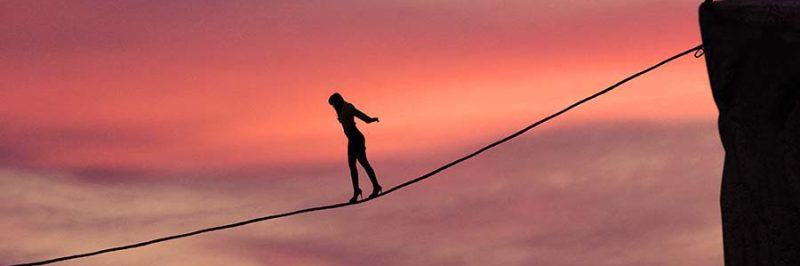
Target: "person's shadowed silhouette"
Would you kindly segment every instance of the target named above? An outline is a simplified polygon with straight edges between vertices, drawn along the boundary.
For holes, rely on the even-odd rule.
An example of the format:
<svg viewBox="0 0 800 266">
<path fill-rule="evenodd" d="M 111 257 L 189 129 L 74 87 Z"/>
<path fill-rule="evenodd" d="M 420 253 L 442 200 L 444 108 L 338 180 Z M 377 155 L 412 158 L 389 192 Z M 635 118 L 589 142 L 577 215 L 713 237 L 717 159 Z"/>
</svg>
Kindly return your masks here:
<svg viewBox="0 0 800 266">
<path fill-rule="evenodd" d="M 354 204 L 363 193 L 359 187 L 358 176 L 358 172 L 356 166 L 356 160 L 360 163 L 368 175 L 373 187 L 373 190 L 369 197 L 370 198 L 377 196 L 382 192 L 382 188 L 379 184 L 373 169 L 369 163 L 366 154 L 365 137 L 357 128 L 355 122 L 355 116 L 367 123 L 379 122 L 378 117 L 370 117 L 359 110 L 352 104 L 348 102 L 338 93 L 333 93 L 328 100 L 329 104 L 334 108 L 337 114 L 338 120 L 341 124 L 348 141 L 348 163 L 354 192 L 352 198 L 348 201 Z"/>
</svg>

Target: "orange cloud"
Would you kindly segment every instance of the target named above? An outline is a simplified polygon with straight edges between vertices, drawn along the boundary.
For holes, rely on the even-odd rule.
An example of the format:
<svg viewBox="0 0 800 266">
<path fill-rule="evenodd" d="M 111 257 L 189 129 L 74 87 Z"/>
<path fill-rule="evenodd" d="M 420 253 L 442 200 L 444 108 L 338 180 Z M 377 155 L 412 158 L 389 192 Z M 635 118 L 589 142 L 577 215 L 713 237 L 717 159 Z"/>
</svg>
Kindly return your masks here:
<svg viewBox="0 0 800 266">
<path fill-rule="evenodd" d="M 126 169 L 130 172 L 232 170 L 244 167 L 341 160 L 345 140 L 326 100 L 330 93 L 337 90 L 363 110 L 382 119 L 382 123 L 364 126 L 371 156 L 381 158 L 427 153 L 471 143 L 484 142 L 530 123 L 669 55 L 698 42 L 695 23 L 695 2 L 637 3 L 614 1 L 556 5 L 527 1 L 507 1 L 502 3 L 398 2 L 362 3 L 332 3 L 328 2 L 278 3 L 231 1 L 224 3 L 138 3 L 98 1 L 89 6 L 56 0 L 48 3 L 3 5 L 9 27 L 0 28 L 0 56 L 4 58 L 0 71 L 4 102 L 0 107 L 0 123 L 7 136 L 1 150 L 19 155 L 5 165 L 43 169 Z M 684 58 L 572 113 L 559 123 L 621 119 L 676 120 L 712 118 L 714 112 L 702 62 Z"/>
</svg>

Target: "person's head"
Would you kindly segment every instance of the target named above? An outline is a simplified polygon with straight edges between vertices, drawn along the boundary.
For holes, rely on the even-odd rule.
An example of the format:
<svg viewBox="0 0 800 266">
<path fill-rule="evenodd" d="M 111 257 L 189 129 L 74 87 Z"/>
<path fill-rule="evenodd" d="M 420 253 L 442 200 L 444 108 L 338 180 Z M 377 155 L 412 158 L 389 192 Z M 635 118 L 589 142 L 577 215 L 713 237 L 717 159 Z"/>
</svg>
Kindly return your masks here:
<svg viewBox="0 0 800 266">
<path fill-rule="evenodd" d="M 337 111 L 338 112 L 343 104 L 345 102 L 343 97 L 338 93 L 333 93 L 330 97 L 329 96 L 328 103 L 334 107 Z"/>
</svg>

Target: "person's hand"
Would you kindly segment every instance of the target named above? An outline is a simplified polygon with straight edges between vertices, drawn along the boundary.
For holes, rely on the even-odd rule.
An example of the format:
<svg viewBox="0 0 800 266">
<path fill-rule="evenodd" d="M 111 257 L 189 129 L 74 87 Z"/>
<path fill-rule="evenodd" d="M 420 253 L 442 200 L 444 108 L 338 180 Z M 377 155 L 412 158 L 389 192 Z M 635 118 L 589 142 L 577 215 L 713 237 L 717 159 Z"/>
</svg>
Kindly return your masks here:
<svg viewBox="0 0 800 266">
<path fill-rule="evenodd" d="M 371 121 L 372 122 L 380 122 L 378 117 L 373 117 Z"/>
</svg>

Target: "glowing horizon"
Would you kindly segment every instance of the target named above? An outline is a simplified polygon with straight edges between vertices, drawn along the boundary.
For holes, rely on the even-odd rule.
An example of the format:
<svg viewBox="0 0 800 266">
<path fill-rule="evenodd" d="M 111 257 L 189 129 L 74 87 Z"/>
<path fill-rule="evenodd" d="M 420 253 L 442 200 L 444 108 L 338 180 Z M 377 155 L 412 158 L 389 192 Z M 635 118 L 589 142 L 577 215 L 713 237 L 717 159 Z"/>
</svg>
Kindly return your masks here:
<svg viewBox="0 0 800 266">
<path fill-rule="evenodd" d="M 365 112 L 384 118 L 383 123 L 361 127 L 369 132 L 368 144 L 374 156 L 385 157 L 398 153 L 431 152 L 424 147 L 476 142 L 512 130 L 527 121 L 534 121 L 559 108 L 698 42 L 692 19 L 683 19 L 677 28 L 655 7 L 640 3 L 637 12 L 608 8 L 596 12 L 589 7 L 553 6 L 535 2 L 514 2 L 489 8 L 517 16 L 499 16 L 469 10 L 486 4 L 430 5 L 417 2 L 387 5 L 363 4 L 372 14 L 333 5 L 276 5 L 296 13 L 270 13 L 274 4 L 193 6 L 182 17 L 167 12 L 167 8 L 188 8 L 179 3 L 158 8 L 121 3 L 98 4 L 96 13 L 75 5 L 19 8 L 9 16 L 21 27 L 5 34 L 13 40 L 2 54 L 11 60 L 3 70 L 7 103 L 0 107 L 0 114 L 14 143 L 10 151 L 31 156 L 30 166 L 74 169 L 89 165 L 101 168 L 156 168 L 148 170 L 186 170 L 203 165 L 234 168 L 261 162 L 290 163 L 304 158 L 316 161 L 337 159 L 342 148 L 342 136 L 325 101 L 330 92 L 339 91 Z M 685 59 L 634 82 L 625 89 L 573 115 L 581 120 L 648 119 L 711 119 L 713 112 L 702 64 Z M 625 35 L 669 26 L 680 31 L 660 31 L 625 42 Z M 523 15 L 518 8 L 538 9 L 544 7 L 550 10 L 541 17 Z M 594 20 L 606 22 L 602 31 L 588 28 Z M 451 138 L 466 130 L 474 133 L 466 138 Z M 121 17 L 100 11 L 120 11 L 130 9 Z M 138 8 L 154 8 L 152 14 L 134 12 Z M 587 15 L 574 22 L 574 13 Z M 669 3 L 669 9 L 688 6 Z M 40 144 L 61 149 L 34 148 Z M 155 28 L 156 23 L 167 23 L 169 27 Z M 690 8 L 680 9 L 692 17 Z M 218 31 L 212 39 L 206 32 Z M 689 94 L 693 101 L 682 101 Z"/>
</svg>

